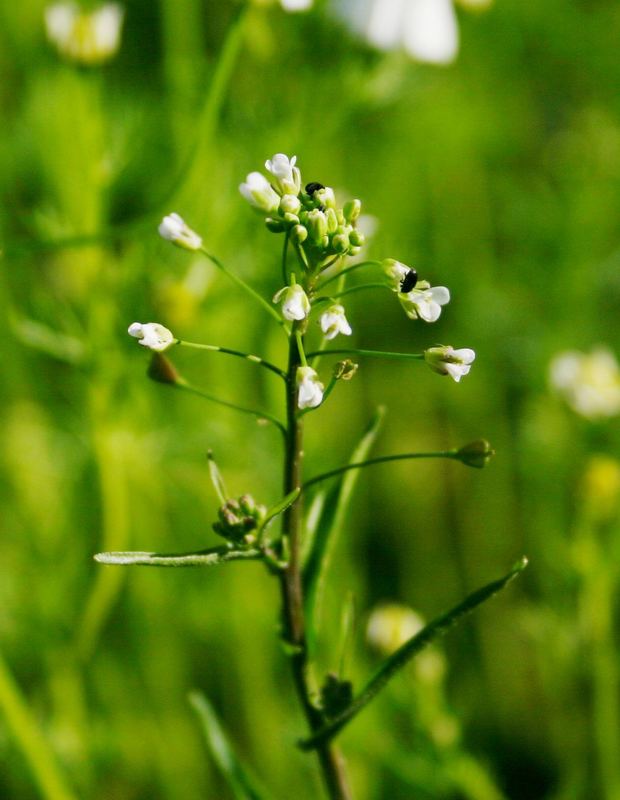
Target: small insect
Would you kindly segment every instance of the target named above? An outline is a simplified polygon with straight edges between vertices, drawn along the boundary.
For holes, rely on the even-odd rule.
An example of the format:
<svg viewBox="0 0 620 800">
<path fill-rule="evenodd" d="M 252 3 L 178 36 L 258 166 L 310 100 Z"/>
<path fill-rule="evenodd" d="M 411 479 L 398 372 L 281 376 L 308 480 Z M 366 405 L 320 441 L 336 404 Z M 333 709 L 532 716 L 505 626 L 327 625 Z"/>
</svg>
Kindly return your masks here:
<svg viewBox="0 0 620 800">
<path fill-rule="evenodd" d="M 418 277 L 416 269 L 409 269 L 406 275 L 401 279 L 400 287 L 401 293 L 407 293 L 411 291 L 415 286 L 417 282 Z"/>
<path fill-rule="evenodd" d="M 308 195 L 312 196 L 315 192 L 325 188 L 325 186 L 318 182 L 310 182 L 305 186 L 305 190 Z"/>
</svg>

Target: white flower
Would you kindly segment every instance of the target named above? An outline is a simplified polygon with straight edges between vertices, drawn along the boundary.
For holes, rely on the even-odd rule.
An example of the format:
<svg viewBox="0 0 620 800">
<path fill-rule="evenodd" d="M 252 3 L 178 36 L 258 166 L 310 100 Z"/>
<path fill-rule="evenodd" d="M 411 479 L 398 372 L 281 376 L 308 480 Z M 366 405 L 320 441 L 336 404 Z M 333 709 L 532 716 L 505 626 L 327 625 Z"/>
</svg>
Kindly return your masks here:
<svg viewBox="0 0 620 800">
<path fill-rule="evenodd" d="M 268 214 L 274 213 L 278 209 L 280 198 L 274 190 L 267 179 L 260 172 L 253 172 L 248 174 L 244 183 L 240 184 L 239 189 L 244 198 L 255 208 Z"/>
<path fill-rule="evenodd" d="M 550 367 L 550 380 L 553 387 L 561 394 L 572 409 L 578 414 L 591 419 L 615 416 L 620 412 L 620 370 L 614 354 L 606 347 L 597 347 L 589 354 L 573 351 L 561 353 L 552 360 Z"/>
<path fill-rule="evenodd" d="M 382 263 L 383 269 L 385 274 L 388 279 L 388 283 L 392 291 L 401 292 L 402 281 L 408 274 L 411 271 L 409 267 L 394 259 L 384 259 Z"/>
<path fill-rule="evenodd" d="M 282 6 L 286 11 L 293 12 L 303 11 L 308 9 L 312 6 L 313 0 L 280 0 Z"/>
<path fill-rule="evenodd" d="M 334 304 L 327 309 L 321 316 L 319 322 L 326 339 L 330 340 L 335 338 L 340 333 L 346 335 L 352 335 L 352 330 L 345 316 L 345 310 L 343 306 L 339 304 Z"/>
<path fill-rule="evenodd" d="M 399 293 L 398 297 L 408 317 L 412 319 L 420 318 L 427 322 L 435 322 L 439 317 L 441 313 L 441 307 L 449 302 L 450 298 L 450 294 L 447 288 L 442 286 L 431 288 L 429 283 L 424 280 L 418 283 L 416 288 L 405 294 Z"/>
<path fill-rule="evenodd" d="M 319 380 L 316 371 L 310 367 L 306 366 L 300 366 L 297 370 L 296 376 L 298 391 L 298 406 L 300 409 L 309 408 L 315 408 L 321 404 L 323 397 L 323 385 Z"/>
<path fill-rule="evenodd" d="M 164 217 L 158 228 L 159 234 L 165 239 L 182 248 L 193 251 L 199 250 L 202 246 L 202 238 L 186 224 L 182 218 L 176 213 L 172 213 Z"/>
<path fill-rule="evenodd" d="M 427 364 L 436 372 L 443 375 L 450 375 L 457 383 L 465 375 L 469 373 L 472 364 L 475 359 L 475 353 L 472 349 L 464 348 L 456 350 L 450 346 L 436 346 L 425 350 L 424 355 Z"/>
<path fill-rule="evenodd" d="M 298 195 L 301 188 L 301 174 L 299 169 L 295 166 L 296 162 L 296 155 L 289 159 L 285 154 L 277 153 L 269 160 L 265 161 L 265 167 L 270 174 L 275 178 L 276 188 L 283 194 L 289 194 Z"/>
<path fill-rule="evenodd" d="M 115 54 L 119 48 L 124 12 L 122 7 L 114 3 L 107 3 L 90 12 L 84 11 L 74 2 L 60 2 L 45 8 L 45 22 L 48 39 L 55 45 L 61 54 L 79 63 L 88 64 L 101 63 Z"/>
<path fill-rule="evenodd" d="M 158 323 L 144 323 L 134 322 L 129 326 L 128 331 L 129 335 L 139 340 L 139 344 L 158 352 L 163 352 L 176 342 L 174 335 L 166 328 Z"/>
<path fill-rule="evenodd" d="M 308 315 L 310 311 L 310 302 L 302 287 L 298 283 L 291 286 L 286 286 L 279 290 L 274 296 L 272 302 L 277 303 L 282 299 L 282 313 L 285 319 L 292 321 L 305 319 Z"/>
<path fill-rule="evenodd" d="M 367 641 L 374 647 L 385 654 L 390 654 L 423 629 L 425 624 L 421 616 L 407 606 L 394 603 L 383 603 L 374 608 L 368 620 L 366 631 Z"/>
<path fill-rule="evenodd" d="M 412 58 L 422 62 L 443 65 L 451 63 L 457 55 L 459 46 L 459 35 L 457 19 L 452 0 L 359 0 L 331 0 L 351 28 L 367 39 L 370 44 L 381 50 L 392 50 L 402 47 Z M 481 10 L 491 5 L 492 0 L 454 0 L 469 10 Z"/>
</svg>

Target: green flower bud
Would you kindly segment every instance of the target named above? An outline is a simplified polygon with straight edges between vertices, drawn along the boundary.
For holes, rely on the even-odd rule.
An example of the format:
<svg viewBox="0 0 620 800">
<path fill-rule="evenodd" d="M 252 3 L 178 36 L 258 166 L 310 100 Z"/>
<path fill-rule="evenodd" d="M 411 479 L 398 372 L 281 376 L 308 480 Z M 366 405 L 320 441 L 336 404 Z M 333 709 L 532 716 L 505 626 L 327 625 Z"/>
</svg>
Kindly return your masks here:
<svg viewBox="0 0 620 800">
<path fill-rule="evenodd" d="M 476 468 L 484 468 L 495 454 L 488 441 L 481 439 L 470 443 L 460 448 L 457 452 L 456 457 L 465 465 Z"/>
<path fill-rule="evenodd" d="M 361 250 L 361 246 L 351 246 L 349 249 L 348 253 L 350 256 L 354 256 L 358 255 Z"/>
<path fill-rule="evenodd" d="M 307 228 L 300 224 L 297 224 L 291 229 L 290 234 L 290 238 L 293 243 L 301 244 L 306 240 L 308 236 L 308 232 Z"/>
<path fill-rule="evenodd" d="M 353 222 L 359 218 L 361 211 L 361 201 L 357 199 L 346 202 L 343 208 L 344 217 L 349 223 Z"/>
<path fill-rule="evenodd" d="M 277 233 L 282 233 L 285 229 L 285 225 L 283 221 L 279 219 L 268 217 L 265 221 L 266 227 L 272 232 Z"/>
<path fill-rule="evenodd" d="M 321 243 L 327 234 L 327 219 L 324 212 L 323 212 L 318 209 L 314 209 L 308 212 L 306 223 L 311 238 L 317 243 Z"/>
<path fill-rule="evenodd" d="M 301 202 L 297 196 L 289 194 L 284 194 L 280 200 L 279 207 L 280 211 L 283 215 L 288 214 L 297 214 L 301 207 Z"/>
<path fill-rule="evenodd" d="M 290 225 L 294 225 L 299 223 L 299 219 L 297 215 L 292 213 L 288 212 L 284 214 L 284 221 Z"/>
<path fill-rule="evenodd" d="M 328 234 L 332 234 L 336 232 L 338 228 L 338 221 L 336 213 L 333 208 L 328 208 L 325 213 L 327 221 L 327 228 Z"/>
<path fill-rule="evenodd" d="M 226 539 L 238 545 L 251 545 L 256 539 L 254 532 L 259 526 L 266 514 L 265 506 L 257 505 L 252 496 L 245 494 L 238 499 L 229 499 L 218 511 L 218 519 L 212 526 L 214 531 Z"/>
<path fill-rule="evenodd" d="M 345 233 L 339 233 L 334 235 L 332 239 L 332 247 L 334 248 L 335 252 L 343 254 L 349 252 L 350 245 L 349 236 Z"/>
<path fill-rule="evenodd" d="M 353 229 L 349 234 L 349 239 L 352 245 L 361 247 L 365 242 L 365 236 L 359 230 Z"/>
</svg>

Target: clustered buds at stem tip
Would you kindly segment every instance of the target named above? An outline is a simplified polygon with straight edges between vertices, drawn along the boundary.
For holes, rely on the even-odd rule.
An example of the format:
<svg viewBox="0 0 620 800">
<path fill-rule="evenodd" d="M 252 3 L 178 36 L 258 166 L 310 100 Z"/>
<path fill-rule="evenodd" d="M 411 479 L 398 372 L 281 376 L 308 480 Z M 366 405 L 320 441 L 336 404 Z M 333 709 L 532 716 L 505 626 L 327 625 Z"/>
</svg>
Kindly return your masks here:
<svg viewBox="0 0 620 800">
<path fill-rule="evenodd" d="M 172 213 L 164 217 L 158 228 L 159 233 L 163 238 L 184 249 L 192 251 L 197 251 L 201 249 L 202 245 L 202 238 L 186 224 L 184 220 L 176 213 Z"/>
<path fill-rule="evenodd" d="M 324 386 L 319 380 L 318 376 L 315 370 L 307 366 L 298 367 L 296 376 L 298 392 L 298 406 L 300 409 L 309 408 L 314 408 L 320 405 L 323 399 L 323 394 Z"/>
<path fill-rule="evenodd" d="M 310 312 L 310 301 L 300 284 L 294 284 L 296 285 L 283 287 L 274 296 L 272 302 L 277 303 L 282 299 L 282 313 L 285 319 L 290 321 L 301 320 L 305 319 Z"/>
<path fill-rule="evenodd" d="M 144 323 L 134 322 L 129 326 L 128 331 L 129 335 L 139 340 L 139 344 L 157 352 L 163 352 L 177 342 L 172 332 L 159 323 Z"/>
<path fill-rule="evenodd" d="M 469 373 L 471 365 L 475 358 L 475 353 L 472 349 L 464 348 L 456 350 L 450 346 L 437 345 L 424 351 L 424 358 L 429 367 L 441 375 L 450 375 L 457 383 L 465 375 Z"/>
</svg>

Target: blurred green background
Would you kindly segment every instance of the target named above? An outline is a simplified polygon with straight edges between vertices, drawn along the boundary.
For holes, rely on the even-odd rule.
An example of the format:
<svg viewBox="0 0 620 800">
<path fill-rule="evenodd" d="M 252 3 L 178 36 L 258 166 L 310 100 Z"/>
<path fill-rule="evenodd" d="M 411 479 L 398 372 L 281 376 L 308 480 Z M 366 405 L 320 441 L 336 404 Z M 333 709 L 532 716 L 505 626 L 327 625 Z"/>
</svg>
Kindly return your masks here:
<svg viewBox="0 0 620 800">
<path fill-rule="evenodd" d="M 276 433 L 251 419 L 146 381 L 147 356 L 125 332 L 131 321 L 160 321 L 181 337 L 285 359 L 280 337 L 256 306 L 201 257 L 175 250 L 155 233 L 162 214 L 177 211 L 204 237 L 206 247 L 269 298 L 280 286 L 280 239 L 267 232 L 239 195 L 238 184 L 275 152 L 296 153 L 305 180 L 318 180 L 362 201 L 379 225 L 366 254 L 400 259 L 453 296 L 436 325 L 408 321 L 389 292 L 353 294 L 346 305 L 356 347 L 417 352 L 439 341 L 478 352 L 471 374 L 458 385 L 417 363 L 365 361 L 353 382 L 339 385 L 323 410 L 308 417 L 307 475 L 344 464 L 379 403 L 389 410 L 375 453 L 441 449 L 488 437 L 498 454 L 483 473 L 444 461 L 388 463 L 361 474 L 353 514 L 340 538 L 322 621 L 328 641 L 337 638 L 342 604 L 354 593 L 357 623 L 349 669 L 359 683 L 379 662 L 363 635 L 370 610 L 380 601 L 404 602 L 429 620 L 527 553 L 532 564 L 520 580 L 442 641 L 446 673 L 425 675 L 413 665 L 341 736 L 357 798 L 368 800 L 620 799 L 617 629 L 619 438 L 617 419 L 591 421 L 578 416 L 548 389 L 548 365 L 557 352 L 605 344 L 618 353 L 620 293 L 620 8 L 614 0 L 499 0 L 483 14 L 458 10 L 462 49 L 447 68 L 418 64 L 401 52 L 377 52 L 348 32 L 325 4 L 306 14 L 286 14 L 279 5 L 245 8 L 225 0 L 130 0 L 119 52 L 102 66 L 85 68 L 63 59 L 45 39 L 43 1 L 0 4 L 0 220 L 3 312 L 0 587 L 0 796 L 10 799 L 233 798 L 207 750 L 186 693 L 198 688 L 211 700 L 238 751 L 276 798 L 321 796 L 315 764 L 293 746 L 303 729 L 277 633 L 278 587 L 258 564 L 236 564 L 212 570 L 103 569 L 91 557 L 103 549 L 191 550 L 217 543 L 210 527 L 219 504 L 208 479 L 205 451 L 212 447 L 231 491 L 273 504 L 281 491 Z M 276 380 L 251 365 L 213 353 L 175 352 L 175 361 L 194 382 L 222 397 L 282 413 Z"/>
</svg>

